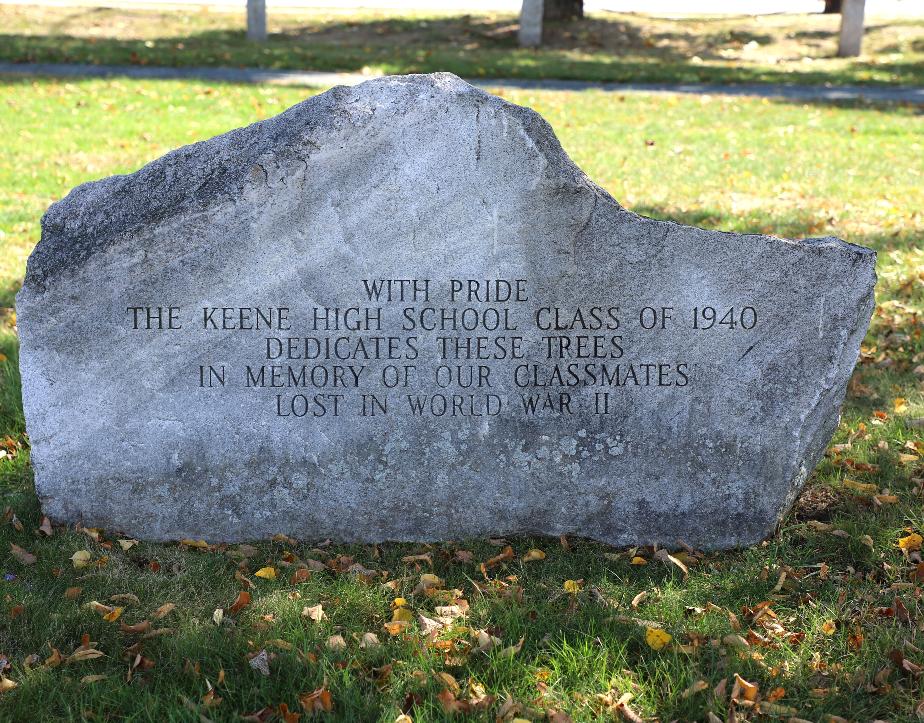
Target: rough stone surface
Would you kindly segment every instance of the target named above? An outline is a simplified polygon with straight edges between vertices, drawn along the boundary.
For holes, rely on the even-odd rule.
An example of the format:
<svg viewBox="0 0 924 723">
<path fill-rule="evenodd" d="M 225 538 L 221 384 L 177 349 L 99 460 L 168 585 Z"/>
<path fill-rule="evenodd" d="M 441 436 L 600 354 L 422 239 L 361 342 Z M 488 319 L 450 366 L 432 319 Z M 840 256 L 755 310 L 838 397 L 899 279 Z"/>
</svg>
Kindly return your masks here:
<svg viewBox="0 0 924 723">
<path fill-rule="evenodd" d="M 243 540 L 275 534 L 358 541 L 447 539 L 514 533 L 577 534 L 617 544 L 685 542 L 704 549 L 755 543 L 772 533 L 829 442 L 873 305 L 875 253 L 833 238 L 800 241 L 708 231 L 644 218 L 623 209 L 570 161 L 542 117 L 471 87 L 450 74 L 383 78 L 311 98 L 274 118 L 170 153 L 136 172 L 80 186 L 49 209 L 18 300 L 24 401 L 38 493 L 49 517 L 156 539 Z M 241 325 L 241 308 L 259 307 L 272 323 L 273 308 L 286 307 L 289 329 L 207 329 L 207 308 L 231 307 L 228 324 Z M 369 302 L 363 279 L 429 279 L 429 298 Z M 402 330 L 424 307 L 479 318 L 476 330 Z M 351 319 L 372 318 L 366 331 L 314 329 L 317 309 L 360 308 Z M 344 337 L 347 359 L 299 360 L 316 341 Z M 522 289 L 506 301 L 482 301 L 486 280 L 505 280 Z M 174 307 L 175 329 L 147 330 L 147 307 Z M 362 416 L 362 393 L 387 405 L 387 413 Z M 437 403 L 420 417 L 409 411 L 407 395 Z M 482 336 L 485 359 L 467 358 L 456 345 L 476 345 Z M 387 388 L 398 373 L 413 365 L 408 387 Z M 395 338 L 379 345 L 379 359 L 356 358 L 375 345 L 371 337 Z M 478 295 L 449 298 L 453 279 Z M 255 378 L 263 370 L 263 387 L 247 386 L 247 367 Z M 208 372 L 208 366 L 226 370 L 224 387 Z M 524 410 L 523 397 L 541 400 L 535 414 Z M 517 329 L 491 330 L 494 315 Z M 269 388 L 292 373 L 296 387 Z M 441 415 L 438 394 L 446 395 L 449 411 Z M 483 386 L 463 387 L 468 374 Z"/>
</svg>

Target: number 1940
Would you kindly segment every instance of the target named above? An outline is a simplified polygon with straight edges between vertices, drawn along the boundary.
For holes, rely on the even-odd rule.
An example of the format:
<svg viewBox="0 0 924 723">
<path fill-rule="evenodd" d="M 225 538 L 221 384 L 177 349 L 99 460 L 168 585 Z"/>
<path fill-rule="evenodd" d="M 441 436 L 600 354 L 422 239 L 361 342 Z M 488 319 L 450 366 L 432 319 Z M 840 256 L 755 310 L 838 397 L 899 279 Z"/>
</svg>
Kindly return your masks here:
<svg viewBox="0 0 924 723">
<path fill-rule="evenodd" d="M 730 307 L 724 311 L 711 306 L 693 307 L 693 329 L 710 329 L 717 325 L 733 329 L 740 328 L 749 330 L 755 327 L 757 322 L 757 312 L 752 306 L 737 307 Z"/>
</svg>

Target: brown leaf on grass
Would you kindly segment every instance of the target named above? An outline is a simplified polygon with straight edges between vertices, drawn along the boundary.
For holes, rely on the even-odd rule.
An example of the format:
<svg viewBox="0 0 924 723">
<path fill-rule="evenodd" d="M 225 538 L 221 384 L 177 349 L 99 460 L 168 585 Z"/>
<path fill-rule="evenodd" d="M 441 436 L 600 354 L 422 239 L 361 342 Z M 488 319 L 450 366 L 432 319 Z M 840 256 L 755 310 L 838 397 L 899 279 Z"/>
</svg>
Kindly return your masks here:
<svg viewBox="0 0 924 723">
<path fill-rule="evenodd" d="M 23 548 L 14 543 L 10 543 L 11 553 L 16 560 L 24 565 L 32 565 L 37 561 L 37 557 Z"/>
<path fill-rule="evenodd" d="M 115 602 L 129 603 L 140 604 L 140 600 L 135 594 L 131 593 L 125 593 L 121 594 L 115 594 L 109 597 L 110 601 Z"/>
<path fill-rule="evenodd" d="M 685 699 L 697 693 L 709 688 L 709 684 L 704 680 L 698 680 L 692 684 L 682 692 L 681 697 Z"/>
<path fill-rule="evenodd" d="M 431 552 L 413 555 L 408 555 L 401 558 L 402 562 L 407 563 L 405 564 L 420 562 L 425 562 L 432 567 L 433 564 Z"/>
<path fill-rule="evenodd" d="M 70 587 L 65 590 L 64 597 L 70 600 L 74 600 L 78 599 L 82 591 L 82 587 Z"/>
<path fill-rule="evenodd" d="M 659 548 L 655 554 L 655 558 L 667 565 L 673 565 L 680 569 L 685 578 L 689 575 L 689 571 L 686 565 L 679 559 L 675 556 L 670 554 L 665 548 Z"/>
<path fill-rule="evenodd" d="M 316 572 L 320 572 L 325 571 L 329 568 L 320 561 L 310 558 L 306 558 L 303 563 L 311 570 Z"/>
<path fill-rule="evenodd" d="M 150 622 L 146 620 L 132 625 L 128 625 L 124 622 L 120 623 L 120 629 L 123 633 L 130 634 L 141 634 L 149 632 L 152 626 Z"/>
<path fill-rule="evenodd" d="M 80 680 L 81 684 L 90 684 L 104 680 L 109 676 L 102 674 L 96 674 L 94 675 L 89 675 L 83 676 Z"/>
<path fill-rule="evenodd" d="M 613 706 L 615 711 L 621 718 L 629 723 L 644 723 L 644 719 L 628 705 L 633 696 L 631 693 L 624 693 Z"/>
<path fill-rule="evenodd" d="M 346 649 L 347 645 L 345 640 L 340 634 L 336 634 L 329 637 L 326 643 L 327 648 L 334 651 L 338 651 Z"/>
<path fill-rule="evenodd" d="M 46 536 L 48 537 L 52 536 L 53 532 L 52 527 L 50 520 L 47 516 L 43 516 L 40 523 L 38 530 Z"/>
<path fill-rule="evenodd" d="M 175 609 L 176 609 L 176 605 L 171 602 L 167 602 L 162 605 L 154 612 L 152 617 L 155 619 L 161 619 L 167 615 Z"/>
<path fill-rule="evenodd" d="M 51 648 L 51 654 L 43 663 L 45 667 L 52 668 L 58 667 L 64 660 L 63 656 L 57 648 Z"/>
<path fill-rule="evenodd" d="M 228 609 L 229 614 L 236 614 L 245 607 L 251 603 L 251 596 L 249 592 L 245 591 L 240 591 L 232 604 Z"/>
<path fill-rule="evenodd" d="M 18 686 L 18 683 L 7 678 L 0 673 L 0 693 L 8 692 L 14 689 Z"/>
<path fill-rule="evenodd" d="M 171 628 L 160 628 L 158 629 L 153 629 L 146 633 L 142 635 L 142 640 L 146 640 L 158 637 L 165 635 L 172 635 L 175 631 Z"/>
<path fill-rule="evenodd" d="M 509 560 L 513 559 L 515 555 L 512 547 L 508 545 L 503 549 L 501 553 L 491 558 L 484 563 L 485 568 L 489 568 Z"/>
<path fill-rule="evenodd" d="M 123 551 L 127 551 L 133 547 L 139 544 L 139 540 L 135 539 L 127 538 L 117 539 L 117 542 Z"/>
<path fill-rule="evenodd" d="M 82 647 L 78 649 L 66 659 L 66 663 L 82 662 L 83 661 L 90 660 L 102 657 L 105 655 L 102 651 L 94 648 L 86 648 Z"/>
<path fill-rule="evenodd" d="M 291 585 L 295 585 L 306 582 L 310 579 L 311 572 L 306 568 L 297 568 L 290 577 L 289 581 Z"/>
<path fill-rule="evenodd" d="M 637 608 L 648 596 L 648 591 L 642 591 L 633 598 L 631 602 L 631 608 Z"/>
<path fill-rule="evenodd" d="M 307 713 L 312 714 L 316 712 L 331 712 L 334 706 L 332 697 L 326 686 L 326 681 L 325 685 L 313 692 L 299 695 L 299 702 L 302 707 Z"/>
<path fill-rule="evenodd" d="M 459 549 L 454 552 L 453 557 L 455 561 L 465 563 L 471 562 L 474 556 L 472 552 L 468 550 L 463 550 Z"/>
<path fill-rule="evenodd" d="M 731 647 L 738 649 L 745 649 L 749 648 L 749 643 L 741 635 L 735 634 L 730 634 L 723 636 L 722 643 Z"/>
<path fill-rule="evenodd" d="M 525 638 L 521 638 L 517 644 L 507 647 L 500 651 L 499 656 L 504 657 L 513 657 L 518 654 L 521 650 L 524 644 Z"/>
</svg>

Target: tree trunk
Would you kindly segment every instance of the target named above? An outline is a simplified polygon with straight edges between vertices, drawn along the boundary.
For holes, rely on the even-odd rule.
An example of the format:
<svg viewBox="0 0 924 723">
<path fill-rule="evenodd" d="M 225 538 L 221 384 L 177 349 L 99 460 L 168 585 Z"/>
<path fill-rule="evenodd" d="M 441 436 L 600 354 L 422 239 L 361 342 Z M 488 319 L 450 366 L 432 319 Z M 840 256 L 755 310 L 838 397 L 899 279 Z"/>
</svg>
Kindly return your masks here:
<svg viewBox="0 0 924 723">
<path fill-rule="evenodd" d="M 266 4 L 265 0 L 247 0 L 247 38 L 252 41 L 262 42 L 267 40 L 266 9 Z"/>
<path fill-rule="evenodd" d="M 583 0 L 545 0 L 543 18 L 546 21 L 557 21 L 578 19 L 584 17 L 583 8 Z"/>
<path fill-rule="evenodd" d="M 542 40 L 543 12 L 544 0 L 522 0 L 518 37 L 520 47 L 536 47 L 540 45 Z"/>
<path fill-rule="evenodd" d="M 855 57 L 860 55 L 862 40 L 864 32 L 864 22 L 865 0 L 844 0 L 841 15 L 841 23 L 837 56 L 842 57 Z"/>
<path fill-rule="evenodd" d="M 842 2 L 844 0 L 825 0 L 825 4 L 823 12 L 826 14 L 838 14 L 841 12 Z"/>
</svg>

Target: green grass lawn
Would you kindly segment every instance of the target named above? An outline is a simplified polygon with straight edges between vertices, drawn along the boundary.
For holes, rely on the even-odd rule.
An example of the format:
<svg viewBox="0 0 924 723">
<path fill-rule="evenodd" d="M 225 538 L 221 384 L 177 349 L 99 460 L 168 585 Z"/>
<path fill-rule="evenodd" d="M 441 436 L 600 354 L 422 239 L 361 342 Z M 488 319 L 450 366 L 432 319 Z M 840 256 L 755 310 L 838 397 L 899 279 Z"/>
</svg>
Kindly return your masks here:
<svg viewBox="0 0 924 723">
<path fill-rule="evenodd" d="M 511 91 L 505 96 L 545 114 L 574 160 L 627 207 L 646 214 L 716 228 L 800 236 L 834 234 L 879 250 L 878 305 L 833 446 L 777 537 L 751 549 L 717 554 L 674 551 L 690 572 L 658 559 L 652 549 L 618 550 L 579 539 L 474 540 L 426 545 L 348 546 L 281 539 L 236 546 L 125 543 L 117 531 L 39 529 L 42 519 L 32 482 L 19 396 L 13 301 L 45 207 L 79 182 L 134 169 L 170 149 L 276 113 L 310 94 L 304 90 L 180 82 L 0 80 L 0 308 L 0 484 L 2 587 L 0 601 L 1 719 L 123 721 L 270 720 L 298 714 L 364 721 L 463 719 L 551 721 L 650 718 L 678 720 L 915 720 L 922 701 L 920 666 L 924 666 L 924 569 L 912 533 L 923 533 L 924 225 L 924 115 L 906 107 L 803 105 L 744 99 Z M 656 632 L 661 629 L 671 640 L 658 650 Z"/>
<path fill-rule="evenodd" d="M 647 82 L 898 84 L 924 85 L 924 20 L 888 20 L 869 18 L 862 57 L 848 60 L 835 58 L 839 15 L 794 15 L 657 18 L 636 14 L 598 13 L 578 22 L 548 24 L 542 49 L 520 49 L 516 43 L 517 17 L 504 14 L 459 15 L 372 10 L 269 12 L 270 42 L 255 45 L 244 38 L 244 14 L 203 10 L 131 10 L 95 8 L 46 8 L 25 6 L 0 6 L 0 60 L 19 62 L 69 62 L 182 66 L 242 66 L 378 73 L 450 71 L 465 77 L 552 78 Z"/>
</svg>

